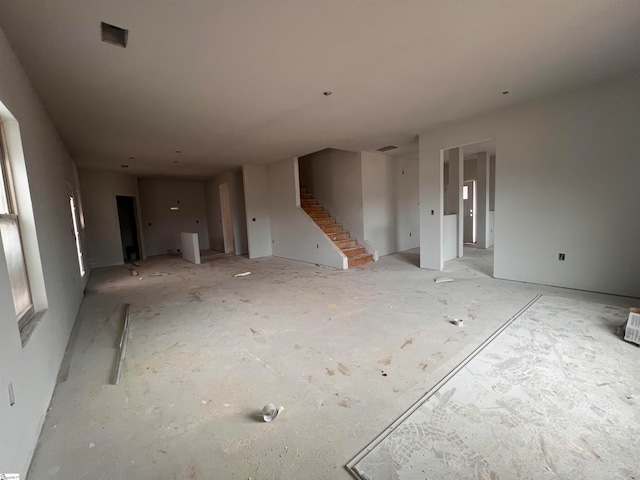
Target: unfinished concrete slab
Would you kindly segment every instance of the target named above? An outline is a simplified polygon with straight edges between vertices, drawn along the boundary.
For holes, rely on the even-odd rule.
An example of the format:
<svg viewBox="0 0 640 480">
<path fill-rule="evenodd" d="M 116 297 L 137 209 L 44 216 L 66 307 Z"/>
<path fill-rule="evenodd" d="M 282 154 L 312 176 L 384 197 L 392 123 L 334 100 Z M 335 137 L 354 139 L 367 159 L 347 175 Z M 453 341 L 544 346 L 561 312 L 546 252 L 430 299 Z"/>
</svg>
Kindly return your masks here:
<svg viewBox="0 0 640 480">
<path fill-rule="evenodd" d="M 358 478 L 369 480 L 397 479 L 404 480 L 431 478 L 465 479 L 478 478 L 504 479 L 521 478 L 535 479 L 634 478 L 638 465 L 636 453 L 640 447 L 640 415 L 637 402 L 640 383 L 637 373 L 640 362 L 636 346 L 620 341 L 618 328 L 628 314 L 628 309 L 567 298 L 543 296 L 530 305 L 476 352 L 449 378 L 439 385 L 361 454 L 350 467 Z"/>
<path fill-rule="evenodd" d="M 416 269 L 419 254 L 415 250 L 382 257 L 381 261 L 351 270 L 335 270 L 273 257 L 252 260 L 242 257 L 224 257 L 195 266 L 176 257 L 154 257 L 138 268 L 140 277 L 131 277 L 125 267 L 94 269 L 78 319 L 78 333 L 65 382 L 59 383 L 31 467 L 29 479 L 195 478 L 248 479 L 350 478 L 343 465 L 381 432 L 525 304 L 540 293 L 629 307 L 633 300 L 491 279 L 491 251 L 465 251 L 465 258 L 448 262 L 443 272 Z M 125 304 L 132 303 L 130 334 L 120 385 L 110 385 Z M 286 407 L 276 420 L 266 424 L 259 415 L 267 402 Z M 456 282 L 436 284 L 434 278 L 445 275 Z M 451 325 L 450 319 L 464 318 L 464 328 Z M 234 277 L 235 273 L 253 272 L 246 277 Z M 156 271 L 167 272 L 166 276 L 149 276 Z"/>
</svg>

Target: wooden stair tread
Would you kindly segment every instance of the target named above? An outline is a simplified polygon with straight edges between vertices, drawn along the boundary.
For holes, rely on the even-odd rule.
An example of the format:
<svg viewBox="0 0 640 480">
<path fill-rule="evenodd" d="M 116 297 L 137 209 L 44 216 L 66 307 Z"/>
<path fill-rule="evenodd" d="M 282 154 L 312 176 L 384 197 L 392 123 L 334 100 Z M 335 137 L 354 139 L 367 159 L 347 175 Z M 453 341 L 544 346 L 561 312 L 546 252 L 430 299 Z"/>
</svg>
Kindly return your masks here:
<svg viewBox="0 0 640 480">
<path fill-rule="evenodd" d="M 373 262 L 373 255 L 371 254 L 364 253 L 353 257 L 348 258 L 349 267 L 358 266 Z"/>
<path fill-rule="evenodd" d="M 342 249 L 352 247 L 357 247 L 357 243 L 355 239 L 347 238 L 348 239 L 334 240 L 333 240 L 336 245 L 340 248 Z"/>
<path fill-rule="evenodd" d="M 373 255 L 366 253 L 365 248 L 358 244 L 357 240 L 351 237 L 349 231 L 344 231 L 341 224 L 336 223 L 336 219 L 330 216 L 330 212 L 326 211 L 322 205 L 304 188 L 300 188 L 301 207 L 305 212 L 323 231 L 329 238 L 347 257 L 349 267 L 359 266 L 373 261 Z"/>
<path fill-rule="evenodd" d="M 335 242 L 336 241 L 348 239 L 350 238 L 350 232 L 346 231 L 341 231 L 339 232 L 331 233 L 327 234 L 330 238 L 331 240 Z"/>
<path fill-rule="evenodd" d="M 342 229 L 342 225 L 338 224 L 332 224 L 330 225 L 319 225 L 322 230 L 328 235 L 334 233 L 340 233 Z"/>
<path fill-rule="evenodd" d="M 364 247 L 360 246 L 354 246 L 356 247 L 351 247 L 341 248 L 342 252 L 348 257 L 354 257 L 361 254 L 365 252 L 365 251 Z"/>
</svg>

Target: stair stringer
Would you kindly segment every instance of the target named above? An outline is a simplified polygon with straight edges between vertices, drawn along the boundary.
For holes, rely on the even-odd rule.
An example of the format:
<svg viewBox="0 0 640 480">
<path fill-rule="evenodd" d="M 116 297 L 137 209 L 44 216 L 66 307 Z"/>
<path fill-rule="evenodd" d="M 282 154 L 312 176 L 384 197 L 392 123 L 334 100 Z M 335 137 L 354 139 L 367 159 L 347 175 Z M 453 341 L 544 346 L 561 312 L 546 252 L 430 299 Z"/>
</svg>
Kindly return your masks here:
<svg viewBox="0 0 640 480">
<path fill-rule="evenodd" d="M 313 227 L 318 233 L 325 241 L 327 246 L 334 250 L 342 259 L 342 267 L 337 267 L 344 270 L 348 269 L 348 258 L 343 252 L 331 239 L 316 223 L 304 210 L 302 207 L 298 206 L 298 213 L 304 218 L 306 222 L 313 226 Z M 335 265 L 323 265 L 326 266 L 330 266 L 335 268 Z"/>
</svg>

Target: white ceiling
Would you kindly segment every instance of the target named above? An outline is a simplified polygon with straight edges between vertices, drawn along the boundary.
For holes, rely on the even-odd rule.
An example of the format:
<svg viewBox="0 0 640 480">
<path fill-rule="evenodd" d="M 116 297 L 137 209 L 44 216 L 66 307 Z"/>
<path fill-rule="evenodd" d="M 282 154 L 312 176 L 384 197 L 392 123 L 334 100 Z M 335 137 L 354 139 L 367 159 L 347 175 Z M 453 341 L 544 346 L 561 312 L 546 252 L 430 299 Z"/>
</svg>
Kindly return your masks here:
<svg viewBox="0 0 640 480">
<path fill-rule="evenodd" d="M 245 1 L 81 0 L 1 0 L 0 24 L 43 100 L 71 155 L 81 167 L 121 170 L 120 164 L 129 164 L 128 174 L 207 176 L 241 165 L 267 163 L 331 147 L 356 151 L 415 142 L 416 134 L 425 128 L 640 68 L 640 0 L 561 0 L 361 1 L 249 0 Z M 100 21 L 130 29 L 126 50 L 100 41 Z"/>
</svg>

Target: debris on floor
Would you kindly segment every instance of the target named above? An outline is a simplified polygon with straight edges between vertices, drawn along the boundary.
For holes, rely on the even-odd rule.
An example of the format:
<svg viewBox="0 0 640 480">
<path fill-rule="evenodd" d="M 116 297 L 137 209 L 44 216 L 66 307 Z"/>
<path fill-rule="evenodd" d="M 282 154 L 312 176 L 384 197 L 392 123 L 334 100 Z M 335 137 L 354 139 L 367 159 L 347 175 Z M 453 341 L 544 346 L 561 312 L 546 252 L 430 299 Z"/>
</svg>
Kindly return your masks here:
<svg viewBox="0 0 640 480">
<path fill-rule="evenodd" d="M 337 268 L 335 267 L 328 266 L 315 263 L 317 264 L 314 264 L 318 267 L 326 269 L 337 270 Z"/>
<path fill-rule="evenodd" d="M 149 275 L 153 277 L 161 276 L 165 276 L 169 275 L 169 273 L 163 272 L 154 272 Z"/>
<path fill-rule="evenodd" d="M 434 280 L 435 283 L 440 283 L 453 282 L 454 280 L 453 278 L 443 277 L 439 277 Z"/>
<path fill-rule="evenodd" d="M 262 410 L 262 417 L 265 422 L 270 422 L 275 419 L 284 408 L 283 406 L 276 408 L 275 405 L 270 403 L 264 406 Z"/>
<path fill-rule="evenodd" d="M 125 319 L 124 320 L 123 328 L 119 345 L 119 353 L 116 368 L 113 375 L 112 384 L 117 386 L 120 380 L 122 364 L 126 356 L 127 340 L 129 332 L 130 321 L 131 305 L 126 303 Z"/>
<path fill-rule="evenodd" d="M 463 325 L 463 319 L 457 318 L 456 318 L 450 322 L 457 326 L 462 327 Z"/>
<path fill-rule="evenodd" d="M 247 276 L 251 274 L 251 272 L 242 272 L 244 273 L 239 273 L 234 275 L 234 277 L 242 277 Z"/>
<path fill-rule="evenodd" d="M 631 308 L 629 314 L 628 318 L 623 326 L 624 330 L 624 340 L 640 345 L 640 308 Z"/>
<path fill-rule="evenodd" d="M 138 276 L 138 274 L 137 270 L 132 270 L 130 271 L 131 275 L 132 276 Z"/>
<path fill-rule="evenodd" d="M 135 266 L 139 267 L 143 265 L 141 261 L 139 261 L 135 260 L 137 261 L 132 261 L 132 264 Z"/>
</svg>

